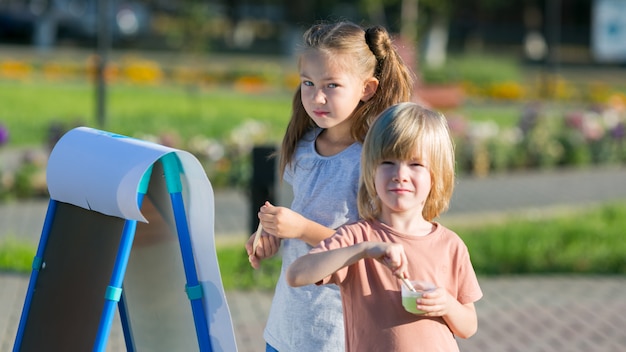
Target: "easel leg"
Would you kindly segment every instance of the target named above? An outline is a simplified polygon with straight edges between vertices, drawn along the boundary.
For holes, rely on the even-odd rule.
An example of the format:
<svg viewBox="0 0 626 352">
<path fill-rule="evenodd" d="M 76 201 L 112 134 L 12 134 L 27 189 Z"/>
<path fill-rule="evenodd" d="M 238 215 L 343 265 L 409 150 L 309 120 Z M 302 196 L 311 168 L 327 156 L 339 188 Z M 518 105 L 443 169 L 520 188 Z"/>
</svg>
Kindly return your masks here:
<svg viewBox="0 0 626 352">
<path fill-rule="evenodd" d="M 133 241 L 136 227 L 136 220 L 126 220 L 120 244 L 120 246 L 114 267 L 110 284 L 107 288 L 105 295 L 105 302 L 95 342 L 93 351 L 105 351 L 114 315 L 116 305 L 120 300 L 122 293 L 122 284 L 125 271 Z"/>
<path fill-rule="evenodd" d="M 122 286 L 136 231 L 137 220 L 126 220 L 123 231 L 117 255 L 109 285 L 105 294 L 105 302 L 93 351 L 105 351 L 115 310 L 115 305 L 121 302 L 123 295 Z M 141 207 L 144 197 L 147 192 L 149 182 L 152 171 L 150 167 L 144 174 L 140 183 L 137 198 L 137 204 Z M 124 304 L 124 315 L 120 314 L 121 319 L 127 346 L 133 346 L 129 351 L 134 351 L 134 344 L 132 338 L 127 312 Z"/>
<path fill-rule="evenodd" d="M 38 248 L 32 266 L 33 270 L 30 277 L 29 283 L 24 306 L 20 320 L 13 349 L 14 352 L 21 350 L 21 344 L 25 328 L 29 313 L 35 286 L 41 268 L 43 264 L 43 256 L 46 246 L 57 207 L 57 201 L 50 199 L 46 215 Z"/>
<path fill-rule="evenodd" d="M 124 335 L 125 343 L 128 352 L 132 352 L 136 351 L 136 346 L 135 348 L 134 340 L 130 323 L 130 319 L 128 315 L 128 309 L 126 303 L 124 291 L 122 291 L 122 295 L 119 302 L 118 307 L 121 322 Z"/>
<path fill-rule="evenodd" d="M 187 283 L 186 287 L 186 291 L 191 303 L 194 320 L 200 351 L 212 351 L 208 325 L 202 301 L 203 291 L 198 279 L 190 236 L 182 193 L 182 185 L 180 179 L 181 170 L 178 159 L 175 154 L 171 153 L 163 156 L 161 159 L 163 165 L 166 183 L 172 204 L 174 215 L 182 256 Z"/>
</svg>

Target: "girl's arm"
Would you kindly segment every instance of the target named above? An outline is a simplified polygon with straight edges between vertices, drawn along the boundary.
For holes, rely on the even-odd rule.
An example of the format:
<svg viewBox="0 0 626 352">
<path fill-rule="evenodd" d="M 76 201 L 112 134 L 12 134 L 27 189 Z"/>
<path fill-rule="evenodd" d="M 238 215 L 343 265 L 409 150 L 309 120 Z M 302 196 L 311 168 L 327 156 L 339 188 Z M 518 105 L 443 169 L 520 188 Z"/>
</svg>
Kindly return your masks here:
<svg viewBox="0 0 626 352">
<path fill-rule="evenodd" d="M 312 246 L 316 246 L 320 242 L 334 234 L 335 230 L 327 227 L 308 219 L 294 211 L 285 207 L 278 207 L 266 202 L 261 208 L 258 215 L 264 230 L 268 233 L 277 237 L 284 238 L 296 238 L 301 240 Z"/>
<path fill-rule="evenodd" d="M 287 283 L 291 286 L 295 287 L 313 284 L 318 282 L 342 268 L 353 264 L 361 259 L 368 258 L 372 258 L 377 260 L 387 266 L 396 275 L 404 277 L 407 261 L 402 245 L 379 242 L 368 242 L 357 243 L 351 246 L 339 248 L 322 252 L 307 254 L 295 260 L 289 267 L 286 274 Z"/>
<path fill-rule="evenodd" d="M 335 230 L 324 226 L 318 223 L 308 219 L 303 217 L 304 230 L 300 234 L 299 239 L 303 241 L 312 246 L 316 246 L 318 244 L 322 241 L 332 236 L 335 232 Z"/>
</svg>

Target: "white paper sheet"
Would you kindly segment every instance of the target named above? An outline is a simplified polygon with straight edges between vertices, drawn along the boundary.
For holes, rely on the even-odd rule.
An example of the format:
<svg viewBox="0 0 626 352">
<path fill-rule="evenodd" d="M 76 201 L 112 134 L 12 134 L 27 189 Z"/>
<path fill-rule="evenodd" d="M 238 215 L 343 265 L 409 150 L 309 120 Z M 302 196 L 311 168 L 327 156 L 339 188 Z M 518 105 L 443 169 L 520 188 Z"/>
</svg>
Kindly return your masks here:
<svg viewBox="0 0 626 352">
<path fill-rule="evenodd" d="M 137 190 L 144 172 L 162 156 L 170 152 L 181 153 L 181 151 L 144 141 L 85 127 L 79 127 L 68 132 L 57 142 L 49 158 L 47 170 L 47 184 L 51 199 L 71 204 L 108 215 L 145 222 L 137 203 Z"/>
<path fill-rule="evenodd" d="M 75 205 L 86 209 L 121 218 L 146 222 L 137 203 L 137 193 L 144 173 L 163 156 L 170 153 L 176 153 L 182 169 L 180 174 L 186 213 L 198 278 L 204 289 L 203 303 L 209 326 L 211 338 L 214 350 L 225 351 L 237 351 L 231 318 L 223 288 L 214 241 L 214 197 L 212 187 L 199 161 L 190 153 L 149 142 L 86 127 L 79 127 L 68 132 L 58 141 L 49 158 L 47 172 L 48 187 L 51 199 Z M 164 258 L 164 260 L 181 260 L 181 258 Z"/>
</svg>

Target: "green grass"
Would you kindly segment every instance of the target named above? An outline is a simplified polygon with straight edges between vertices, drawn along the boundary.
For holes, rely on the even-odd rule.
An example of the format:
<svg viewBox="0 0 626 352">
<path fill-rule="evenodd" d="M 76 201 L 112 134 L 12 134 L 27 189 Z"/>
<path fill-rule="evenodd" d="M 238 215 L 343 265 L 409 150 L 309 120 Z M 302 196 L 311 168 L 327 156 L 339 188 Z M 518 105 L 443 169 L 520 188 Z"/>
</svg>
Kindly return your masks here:
<svg viewBox="0 0 626 352">
<path fill-rule="evenodd" d="M 488 104 L 482 103 L 478 104 L 469 102 L 452 112 L 446 114 L 448 118 L 452 118 L 457 113 L 465 118 L 469 121 L 478 122 L 492 122 L 501 128 L 507 128 L 517 126 L 522 115 L 523 106 L 522 103 L 501 103 L 489 102 Z"/>
<path fill-rule="evenodd" d="M 111 85 L 108 90 L 107 104 L 107 119 L 104 126 L 100 126 L 96 118 L 95 88 L 87 82 L 68 82 L 64 83 L 0 81 L 0 123 L 9 129 L 10 137 L 9 144 L 14 147 L 40 145 L 47 142 L 50 125 L 59 124 L 67 129 L 81 125 L 93 127 L 124 135 L 141 138 L 145 135 L 158 135 L 176 133 L 184 142 L 197 135 L 223 140 L 237 127 L 250 120 L 262 122 L 267 132 L 264 142 L 279 144 L 289 119 L 292 92 L 274 90 L 262 93 L 246 93 L 223 87 L 205 88 L 170 85 L 153 86 Z M 492 121 L 503 128 L 516 125 L 522 113 L 523 103 L 469 103 L 447 114 L 451 117 L 458 114 L 472 121 Z"/>
<path fill-rule="evenodd" d="M 463 239 L 469 248 L 475 270 L 480 275 L 571 273 L 584 274 L 626 274 L 626 243 L 624 237 L 626 226 L 626 202 L 616 203 L 544 217 L 535 220 L 507 218 L 496 222 L 464 224 L 455 224 L 453 228 Z M 253 270 L 250 266 L 242 243 L 217 245 L 217 251 L 223 282 L 225 289 L 273 289 L 279 273 L 281 263 L 279 257 L 264 261 L 260 270 Z M 22 243 L 13 239 L 0 241 L 0 270 L 26 273 L 30 271 L 35 248 L 32 244 Z"/>
<path fill-rule="evenodd" d="M 0 123 L 8 128 L 10 135 L 10 144 L 14 146 L 37 145 L 47 142 L 49 127 L 54 123 L 70 128 L 82 125 L 98 128 L 129 136 L 148 134 L 155 135 L 176 132 L 184 141 L 197 135 L 219 139 L 225 138 L 231 130 L 249 120 L 261 121 L 268 127 L 267 141 L 280 141 L 288 121 L 291 107 L 291 92 L 246 93 L 224 88 L 204 88 L 175 85 L 149 86 L 112 85 L 108 88 L 107 103 L 107 119 L 103 127 L 99 126 L 96 116 L 96 95 L 94 86 L 86 82 L 68 82 L 64 83 L 0 81 Z"/>
<path fill-rule="evenodd" d="M 254 288 L 270 290 L 274 288 L 281 268 L 281 261 L 279 256 L 274 257 L 263 262 L 260 269 L 256 270 L 251 267 L 248 261 L 248 257 L 244 247 L 244 242 L 239 245 L 217 246 L 217 254 L 222 278 L 225 289 L 250 289 Z"/>
<path fill-rule="evenodd" d="M 517 58 L 499 55 L 498 56 L 479 54 L 465 54 L 463 55 L 450 55 L 446 61 L 444 66 L 435 69 L 423 66 L 421 75 L 424 80 L 429 83 L 469 82 L 478 85 L 483 85 L 496 82 L 511 81 L 521 81 L 523 78 L 522 70 Z"/>
<path fill-rule="evenodd" d="M 32 264 L 36 251 L 36 245 L 31 243 L 16 239 L 12 237 L 8 237 L 0 241 L 0 271 L 6 271 L 24 273 L 29 272 L 32 268 Z"/>
</svg>

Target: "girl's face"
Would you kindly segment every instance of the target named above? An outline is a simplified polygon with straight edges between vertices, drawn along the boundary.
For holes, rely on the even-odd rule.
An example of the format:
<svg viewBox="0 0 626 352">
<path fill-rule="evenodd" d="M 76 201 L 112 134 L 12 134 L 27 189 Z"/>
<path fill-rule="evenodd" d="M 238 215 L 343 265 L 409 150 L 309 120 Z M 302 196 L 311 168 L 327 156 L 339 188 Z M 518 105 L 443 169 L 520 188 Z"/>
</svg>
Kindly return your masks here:
<svg viewBox="0 0 626 352">
<path fill-rule="evenodd" d="M 330 60 L 327 54 L 317 50 L 311 50 L 302 55 L 300 63 L 301 97 L 303 105 L 307 113 L 320 128 L 331 129 L 335 127 L 346 127 L 348 132 L 350 125 L 348 119 L 361 100 L 365 101 L 373 95 L 376 89 L 377 81 L 373 77 L 368 80 L 360 77 L 349 64 L 349 56 L 336 55 Z"/>
<path fill-rule="evenodd" d="M 428 166 L 428 161 L 423 158 L 414 158 L 409 160 L 394 160 L 396 159 L 383 160 L 377 167 L 375 173 L 375 187 L 377 194 L 381 201 L 382 205 L 381 215 L 383 216 L 395 213 L 407 213 L 414 216 L 422 216 L 422 211 L 431 189 L 431 179 L 430 170 Z"/>
</svg>

